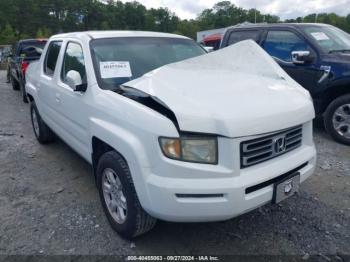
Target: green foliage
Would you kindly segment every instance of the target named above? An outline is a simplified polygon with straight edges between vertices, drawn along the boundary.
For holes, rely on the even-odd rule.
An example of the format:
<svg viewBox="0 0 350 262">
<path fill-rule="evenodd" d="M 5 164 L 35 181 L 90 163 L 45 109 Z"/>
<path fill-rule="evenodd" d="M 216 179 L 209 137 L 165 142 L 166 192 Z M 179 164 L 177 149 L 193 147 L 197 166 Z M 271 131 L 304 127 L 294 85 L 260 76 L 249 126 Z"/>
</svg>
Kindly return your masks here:
<svg viewBox="0 0 350 262">
<path fill-rule="evenodd" d="M 170 10 L 166 8 L 148 9 L 137 1 L 124 3 L 118 0 L 14 0 L 8 1 L 4 0 L 0 0 L 0 44 L 12 43 L 17 40 L 23 38 L 46 38 L 53 34 L 76 31 L 91 30 L 142 30 L 168 32 L 173 32 L 195 38 L 197 32 L 203 30 L 225 27 L 245 22 L 258 23 L 264 22 L 271 23 L 280 22 L 279 17 L 268 14 L 264 14 L 255 9 L 244 9 L 236 6 L 229 1 L 223 1 L 219 2 L 212 7 L 201 12 L 196 19 L 188 20 L 182 20 L 174 13 Z M 350 14 L 345 17 L 339 16 L 333 13 L 328 14 L 323 13 L 321 14 L 311 14 L 305 17 L 287 20 L 286 22 L 318 22 L 332 24 L 350 33 Z"/>
<path fill-rule="evenodd" d="M 194 39 L 196 38 L 196 36 L 197 32 L 201 29 L 198 23 L 198 21 L 194 20 L 183 20 L 178 22 L 177 30 L 173 33 L 185 35 Z"/>
<path fill-rule="evenodd" d="M 48 38 L 52 35 L 51 31 L 47 28 L 45 27 L 41 27 L 43 28 L 39 28 L 36 34 L 36 38 Z"/>
<path fill-rule="evenodd" d="M 0 43 L 7 44 L 13 44 L 16 40 L 16 36 L 14 31 L 10 24 L 6 24 L 4 28 L 0 32 Z"/>
<path fill-rule="evenodd" d="M 350 32 L 350 15 L 349 13 L 346 17 L 340 16 L 334 13 L 323 13 L 317 14 L 313 13 L 315 14 L 310 14 L 304 17 L 299 17 L 296 19 L 292 19 L 286 20 L 286 22 L 305 23 L 316 23 L 314 22 L 321 23 L 330 24 L 340 28 L 341 29 L 347 32 Z"/>
<path fill-rule="evenodd" d="M 229 1 L 222 1 L 214 5 L 212 9 L 206 9 L 199 15 L 198 22 L 201 28 L 205 28 L 209 29 L 220 28 L 229 26 L 245 22 L 256 23 L 260 23 L 264 22 L 273 23 L 279 22 L 279 17 L 267 14 L 262 14 L 259 10 L 253 9 L 247 10 L 236 6 Z"/>
</svg>

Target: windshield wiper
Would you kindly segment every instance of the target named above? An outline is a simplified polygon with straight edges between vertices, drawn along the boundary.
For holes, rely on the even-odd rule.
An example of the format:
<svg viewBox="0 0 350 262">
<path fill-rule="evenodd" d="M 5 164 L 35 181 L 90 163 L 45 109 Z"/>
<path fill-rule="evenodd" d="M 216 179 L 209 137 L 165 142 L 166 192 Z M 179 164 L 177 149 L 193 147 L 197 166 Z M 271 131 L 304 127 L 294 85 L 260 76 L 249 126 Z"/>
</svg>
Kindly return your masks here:
<svg viewBox="0 0 350 262">
<path fill-rule="evenodd" d="M 330 50 L 329 53 L 333 53 L 340 52 L 344 53 L 345 52 L 350 52 L 350 49 L 341 49 L 339 50 Z"/>
</svg>

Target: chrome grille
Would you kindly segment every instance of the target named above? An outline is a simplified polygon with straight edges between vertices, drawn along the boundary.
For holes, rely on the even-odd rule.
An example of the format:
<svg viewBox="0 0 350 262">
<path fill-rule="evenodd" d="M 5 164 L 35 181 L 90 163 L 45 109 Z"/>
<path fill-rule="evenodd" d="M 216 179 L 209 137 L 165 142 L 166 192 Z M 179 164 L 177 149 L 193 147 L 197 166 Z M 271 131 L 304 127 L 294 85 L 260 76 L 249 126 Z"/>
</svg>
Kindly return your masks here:
<svg viewBox="0 0 350 262">
<path fill-rule="evenodd" d="M 302 142 L 302 126 L 297 126 L 284 131 L 279 132 L 274 134 L 259 138 L 248 141 L 241 142 L 241 168 L 245 168 L 268 160 L 278 156 L 284 154 L 301 146 Z"/>
</svg>

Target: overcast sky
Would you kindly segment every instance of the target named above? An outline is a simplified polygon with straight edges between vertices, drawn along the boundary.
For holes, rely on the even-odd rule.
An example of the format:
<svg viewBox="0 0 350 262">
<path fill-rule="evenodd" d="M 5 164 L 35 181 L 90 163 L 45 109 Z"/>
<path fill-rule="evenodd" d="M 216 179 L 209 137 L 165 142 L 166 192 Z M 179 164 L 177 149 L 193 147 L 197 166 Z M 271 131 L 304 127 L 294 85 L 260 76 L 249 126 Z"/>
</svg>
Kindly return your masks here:
<svg viewBox="0 0 350 262">
<path fill-rule="evenodd" d="M 231 0 L 231 2 L 240 7 L 247 8 L 256 8 L 264 13 L 267 13 L 277 15 L 282 19 L 291 18 L 295 18 L 299 16 L 304 16 L 308 14 L 318 12 L 318 13 L 325 12 L 334 12 L 340 15 L 346 15 L 350 13 L 350 0 Z M 156 8 L 161 7 L 167 7 L 183 19 L 195 18 L 200 12 L 206 8 L 210 8 L 220 0 L 137 0 L 148 8 L 152 7 Z M 127 2 L 129 0 L 123 0 L 123 2 Z"/>
</svg>

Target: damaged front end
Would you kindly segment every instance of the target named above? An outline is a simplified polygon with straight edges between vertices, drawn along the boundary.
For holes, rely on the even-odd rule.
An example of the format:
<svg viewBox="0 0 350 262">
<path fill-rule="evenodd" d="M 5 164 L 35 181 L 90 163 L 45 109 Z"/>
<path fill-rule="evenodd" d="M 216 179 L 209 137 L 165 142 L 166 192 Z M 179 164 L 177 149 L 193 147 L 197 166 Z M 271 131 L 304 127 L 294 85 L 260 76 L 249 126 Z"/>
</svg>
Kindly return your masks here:
<svg viewBox="0 0 350 262">
<path fill-rule="evenodd" d="M 180 132 L 180 130 L 178 122 L 174 113 L 166 104 L 156 97 L 150 95 L 144 92 L 134 88 L 123 85 L 118 89 L 115 92 L 119 94 L 135 101 L 143 105 L 148 107 L 157 112 L 168 118 L 168 119 L 172 121 L 178 131 Z"/>
<path fill-rule="evenodd" d="M 314 118 L 314 109 L 309 93 L 286 74 L 271 57 L 267 54 L 254 41 L 248 40 L 215 52 L 164 66 L 150 72 L 136 79 L 122 85 L 119 93 L 149 107 L 170 119 L 180 132 L 192 132 L 214 134 L 230 137 L 237 137 L 253 135 L 271 132 L 298 125 L 309 121 Z"/>
</svg>

